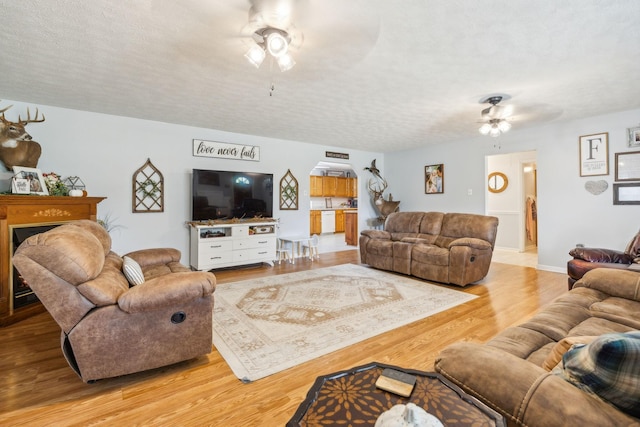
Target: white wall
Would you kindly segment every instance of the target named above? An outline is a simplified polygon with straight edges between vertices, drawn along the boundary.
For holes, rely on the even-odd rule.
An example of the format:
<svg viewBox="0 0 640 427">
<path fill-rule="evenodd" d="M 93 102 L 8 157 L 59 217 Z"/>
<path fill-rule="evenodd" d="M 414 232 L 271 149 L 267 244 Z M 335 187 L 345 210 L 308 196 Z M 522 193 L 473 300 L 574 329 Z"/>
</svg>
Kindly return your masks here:
<svg viewBox="0 0 640 427">
<path fill-rule="evenodd" d="M 321 159 L 326 161 L 325 151 L 335 151 L 350 154 L 350 159 L 343 162 L 353 164 L 354 171 L 362 171 L 375 158 L 382 158 L 382 154 L 231 133 L 208 129 L 170 124 L 25 103 L 3 99 L 1 106 L 14 105 L 6 114 L 8 120 L 16 120 L 19 113 L 23 116 L 28 106 L 33 113 L 35 106 L 46 116 L 46 122 L 29 124 L 27 130 L 42 146 L 42 155 L 37 167 L 44 173 L 55 172 L 63 176 L 78 176 L 85 182 L 89 195 L 108 197 L 98 205 L 98 218 L 110 217 L 120 227 L 112 232 L 113 248 L 119 254 L 146 247 L 174 247 L 182 251 L 184 263 L 188 263 L 188 230 L 186 224 L 191 214 L 191 172 L 193 168 L 274 173 L 274 217 L 280 219 L 281 233 L 300 234 L 309 232 L 309 173 Z M 147 158 L 162 172 L 165 182 L 165 206 L 163 213 L 132 213 L 132 177 L 134 172 L 146 162 Z M 198 139 L 259 146 L 261 150 L 260 161 L 225 160 L 192 156 L 192 139 Z M 300 184 L 299 211 L 279 211 L 278 206 L 278 185 L 289 168 Z M 367 218 L 377 215 L 367 200 L 366 181 L 362 178 L 359 182 L 359 215 L 360 229 L 366 227 Z"/>
<path fill-rule="evenodd" d="M 394 199 L 403 201 L 400 206 L 402 211 L 425 210 L 456 212 L 483 213 L 485 205 L 485 156 L 504 153 L 536 151 L 538 176 L 538 250 L 539 268 L 564 272 L 569 258 L 568 252 L 579 242 L 589 246 L 623 249 L 640 227 L 640 205 L 613 205 L 612 185 L 615 177 L 615 152 L 639 151 L 628 147 L 626 128 L 637 126 L 640 116 L 640 109 L 596 117 L 520 130 L 515 122 L 512 131 L 500 137 L 501 150 L 494 148 L 494 139 L 481 136 L 451 144 L 427 145 L 419 149 L 400 152 L 390 152 L 385 155 L 385 169 L 390 191 L 394 194 Z M 609 132 L 609 175 L 595 177 L 579 177 L 579 136 Z M 424 165 L 444 163 L 445 181 L 443 194 L 424 194 Z M 593 195 L 585 190 L 586 181 L 604 179 L 610 187 L 601 195 Z"/>
</svg>

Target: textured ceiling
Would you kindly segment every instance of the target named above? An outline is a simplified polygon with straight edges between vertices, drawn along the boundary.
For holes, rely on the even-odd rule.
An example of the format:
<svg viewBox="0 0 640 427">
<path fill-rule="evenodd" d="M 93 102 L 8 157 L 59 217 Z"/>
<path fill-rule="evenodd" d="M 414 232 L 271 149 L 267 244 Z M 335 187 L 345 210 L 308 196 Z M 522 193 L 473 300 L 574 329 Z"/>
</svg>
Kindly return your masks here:
<svg viewBox="0 0 640 427">
<path fill-rule="evenodd" d="M 266 61 L 258 71 L 242 56 L 248 47 L 239 34 L 247 22 L 249 0 L 19 0 L 0 0 L 0 98 L 222 130 L 231 132 L 383 152 L 477 136 L 481 99 L 491 94 L 507 94 L 514 111 L 512 128 L 516 129 L 640 107 L 640 0 L 565 0 L 561 1 L 501 0 L 303 0 L 294 21 L 305 41 L 294 54 L 297 66 L 284 74 Z"/>
</svg>

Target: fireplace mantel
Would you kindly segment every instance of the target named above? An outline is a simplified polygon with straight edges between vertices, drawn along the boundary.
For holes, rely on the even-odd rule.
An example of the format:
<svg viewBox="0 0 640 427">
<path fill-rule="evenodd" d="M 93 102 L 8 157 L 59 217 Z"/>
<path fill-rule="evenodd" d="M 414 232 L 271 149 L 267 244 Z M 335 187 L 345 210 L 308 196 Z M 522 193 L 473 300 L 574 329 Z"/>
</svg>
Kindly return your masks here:
<svg viewBox="0 0 640 427">
<path fill-rule="evenodd" d="M 0 195 L 0 326 L 6 326 L 45 310 L 40 303 L 36 303 L 16 309 L 12 308 L 12 274 L 13 268 L 11 260 L 13 252 L 12 245 L 12 230 L 16 227 L 27 227 L 51 224 L 59 224 L 80 219 L 86 219 L 97 220 L 97 204 L 104 200 L 104 197 L 37 196 L 24 195 Z"/>
</svg>

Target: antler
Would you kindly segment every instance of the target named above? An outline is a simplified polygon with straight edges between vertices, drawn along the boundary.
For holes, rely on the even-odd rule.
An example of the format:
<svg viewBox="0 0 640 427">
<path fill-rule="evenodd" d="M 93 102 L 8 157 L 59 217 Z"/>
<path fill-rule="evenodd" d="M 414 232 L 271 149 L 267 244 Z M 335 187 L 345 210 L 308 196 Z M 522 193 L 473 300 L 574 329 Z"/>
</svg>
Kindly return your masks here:
<svg viewBox="0 0 640 427">
<path fill-rule="evenodd" d="M 43 113 L 42 118 L 43 119 L 38 119 L 39 112 L 37 108 L 36 109 L 36 113 L 34 119 L 31 119 L 30 114 L 29 108 L 27 108 L 27 119 L 23 121 L 19 115 L 18 122 L 24 125 L 25 124 L 37 122 L 45 122 L 45 117 Z"/>
<path fill-rule="evenodd" d="M 4 113 L 6 111 L 13 106 L 11 105 L 8 106 L 2 109 L 0 109 L 0 113 Z"/>
<path fill-rule="evenodd" d="M 368 183 L 368 187 L 370 192 L 374 193 L 375 197 L 379 197 L 382 196 L 388 185 L 386 179 L 380 177 L 380 181 L 374 182 L 381 185 L 374 187 L 372 184 L 373 179 L 369 179 Z"/>
</svg>

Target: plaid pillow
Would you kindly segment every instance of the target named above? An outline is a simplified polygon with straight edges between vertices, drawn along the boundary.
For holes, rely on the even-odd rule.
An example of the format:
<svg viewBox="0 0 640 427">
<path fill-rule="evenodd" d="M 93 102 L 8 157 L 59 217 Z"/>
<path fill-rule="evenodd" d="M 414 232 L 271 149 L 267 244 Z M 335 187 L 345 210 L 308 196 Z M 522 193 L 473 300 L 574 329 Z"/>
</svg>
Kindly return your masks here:
<svg viewBox="0 0 640 427">
<path fill-rule="evenodd" d="M 640 331 L 624 333 L 613 333 L 602 335 L 588 345 L 576 346 L 563 355 L 562 368 L 555 372 L 574 385 L 581 389 L 594 394 L 632 416 L 640 418 Z"/>
</svg>

